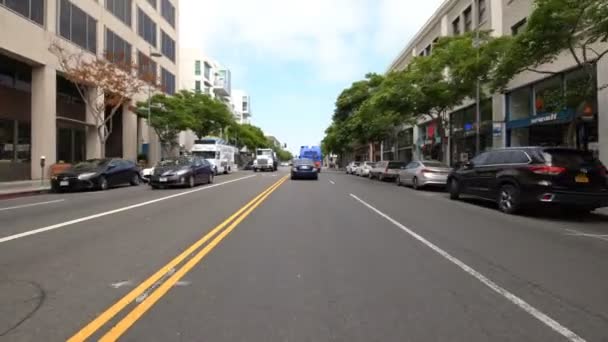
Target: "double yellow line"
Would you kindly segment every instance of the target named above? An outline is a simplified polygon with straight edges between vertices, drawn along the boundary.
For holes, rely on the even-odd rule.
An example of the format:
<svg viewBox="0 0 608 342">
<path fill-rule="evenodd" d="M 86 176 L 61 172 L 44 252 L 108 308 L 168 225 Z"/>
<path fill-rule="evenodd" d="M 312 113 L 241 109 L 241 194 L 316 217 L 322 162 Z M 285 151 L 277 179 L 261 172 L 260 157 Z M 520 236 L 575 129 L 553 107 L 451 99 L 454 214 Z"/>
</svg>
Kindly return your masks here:
<svg viewBox="0 0 608 342">
<path fill-rule="evenodd" d="M 187 273 L 194 267 L 211 251 L 275 190 L 287 179 L 287 175 L 261 193 L 199 240 L 193 244 L 147 279 L 107 309 L 70 338 L 68 342 L 84 341 L 100 330 L 104 325 L 156 284 L 169 274 L 171 275 L 159 285 L 117 323 L 98 340 L 104 342 L 115 341 L 122 335 L 180 280 Z M 209 240 L 212 240 L 195 254 L 194 253 Z M 177 266 L 187 260 L 180 268 L 176 270 Z"/>
</svg>

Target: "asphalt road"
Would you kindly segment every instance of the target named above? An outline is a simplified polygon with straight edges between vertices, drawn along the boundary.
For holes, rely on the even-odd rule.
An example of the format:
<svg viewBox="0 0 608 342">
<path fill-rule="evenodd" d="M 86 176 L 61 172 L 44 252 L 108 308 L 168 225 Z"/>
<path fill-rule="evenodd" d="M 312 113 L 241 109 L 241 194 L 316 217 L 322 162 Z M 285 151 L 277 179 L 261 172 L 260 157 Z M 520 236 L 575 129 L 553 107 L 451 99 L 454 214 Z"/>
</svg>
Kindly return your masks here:
<svg viewBox="0 0 608 342">
<path fill-rule="evenodd" d="M 157 191 L 144 186 L 113 189 L 109 191 L 43 195 L 0 201 L 0 341 L 120 340 L 125 341 L 608 341 L 608 217 L 600 214 L 571 218 L 552 211 L 533 216 L 510 216 L 499 213 L 489 204 L 473 201 L 451 201 L 440 191 L 419 191 L 339 173 L 323 172 L 318 181 L 292 181 L 284 171 L 258 174 L 243 172 L 217 177 L 213 186 Z"/>
</svg>

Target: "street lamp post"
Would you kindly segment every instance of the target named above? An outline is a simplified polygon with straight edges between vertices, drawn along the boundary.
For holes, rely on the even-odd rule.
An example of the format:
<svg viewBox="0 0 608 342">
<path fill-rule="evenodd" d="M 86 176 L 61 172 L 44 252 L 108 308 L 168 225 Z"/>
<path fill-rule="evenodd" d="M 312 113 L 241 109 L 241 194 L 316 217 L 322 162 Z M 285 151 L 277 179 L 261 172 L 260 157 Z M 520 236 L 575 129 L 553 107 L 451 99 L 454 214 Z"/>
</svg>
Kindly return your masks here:
<svg viewBox="0 0 608 342">
<path fill-rule="evenodd" d="M 476 155 L 480 153 L 480 132 L 481 116 L 480 99 L 481 87 L 480 82 L 479 75 L 477 75 L 476 86 L 476 130 L 475 149 Z M 474 45 L 477 51 L 476 59 L 477 65 L 479 62 L 479 52 L 481 41 L 480 43 L 479 30 L 479 24 L 476 30 L 476 34 L 475 38 Z"/>
<path fill-rule="evenodd" d="M 151 139 L 152 135 L 151 118 L 151 91 L 152 85 L 148 86 L 147 110 L 147 114 L 148 136 L 148 149 L 147 153 L 148 157 L 148 162 L 150 162 L 151 152 Z M 153 51 L 151 45 L 149 48 L 149 55 L 151 59 L 162 57 L 161 53 L 155 52 Z"/>
</svg>

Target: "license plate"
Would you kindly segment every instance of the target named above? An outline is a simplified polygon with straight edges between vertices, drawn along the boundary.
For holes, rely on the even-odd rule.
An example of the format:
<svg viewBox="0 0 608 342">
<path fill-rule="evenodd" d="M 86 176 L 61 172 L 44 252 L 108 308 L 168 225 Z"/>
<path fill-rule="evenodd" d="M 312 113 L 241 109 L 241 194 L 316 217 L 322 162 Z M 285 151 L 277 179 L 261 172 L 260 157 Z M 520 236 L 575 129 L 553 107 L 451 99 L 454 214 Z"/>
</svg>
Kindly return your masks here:
<svg viewBox="0 0 608 342">
<path fill-rule="evenodd" d="M 575 177 L 575 182 L 578 183 L 589 183 L 589 179 L 587 175 L 583 174 L 580 174 Z"/>
<path fill-rule="evenodd" d="M 60 181 L 60 186 L 69 186 L 69 181 L 63 180 L 65 181 Z"/>
<path fill-rule="evenodd" d="M 305 166 L 300 168 L 303 170 L 307 170 L 310 168 Z"/>
<path fill-rule="evenodd" d="M 161 182 L 167 182 L 167 178 L 166 177 L 162 177 L 158 180 Z"/>
</svg>

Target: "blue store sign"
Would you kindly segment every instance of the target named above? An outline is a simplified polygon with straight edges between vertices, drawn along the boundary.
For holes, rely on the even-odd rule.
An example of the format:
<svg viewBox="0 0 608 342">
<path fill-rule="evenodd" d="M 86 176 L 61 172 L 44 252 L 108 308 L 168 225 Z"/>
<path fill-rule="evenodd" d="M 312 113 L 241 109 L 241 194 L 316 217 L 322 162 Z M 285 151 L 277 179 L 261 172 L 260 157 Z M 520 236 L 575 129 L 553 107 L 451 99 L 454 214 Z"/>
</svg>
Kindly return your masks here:
<svg viewBox="0 0 608 342">
<path fill-rule="evenodd" d="M 543 114 L 532 117 L 527 118 L 508 121 L 506 125 L 508 129 L 517 128 L 529 127 L 530 126 L 548 124 L 556 124 L 570 122 L 574 117 L 574 112 L 571 110 L 565 110 L 558 113 L 551 113 Z"/>
</svg>

